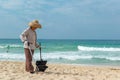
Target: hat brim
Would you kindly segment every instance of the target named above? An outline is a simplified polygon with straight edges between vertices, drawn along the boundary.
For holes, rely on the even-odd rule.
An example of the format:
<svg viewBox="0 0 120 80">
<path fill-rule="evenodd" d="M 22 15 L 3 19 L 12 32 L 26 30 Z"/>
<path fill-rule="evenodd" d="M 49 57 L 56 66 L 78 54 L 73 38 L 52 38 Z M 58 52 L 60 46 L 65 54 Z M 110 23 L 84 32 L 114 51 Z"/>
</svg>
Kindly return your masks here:
<svg viewBox="0 0 120 80">
<path fill-rule="evenodd" d="M 32 23 L 32 22 L 28 24 L 30 28 L 31 27 L 40 28 L 42 28 L 41 24 L 37 23 Z"/>
</svg>

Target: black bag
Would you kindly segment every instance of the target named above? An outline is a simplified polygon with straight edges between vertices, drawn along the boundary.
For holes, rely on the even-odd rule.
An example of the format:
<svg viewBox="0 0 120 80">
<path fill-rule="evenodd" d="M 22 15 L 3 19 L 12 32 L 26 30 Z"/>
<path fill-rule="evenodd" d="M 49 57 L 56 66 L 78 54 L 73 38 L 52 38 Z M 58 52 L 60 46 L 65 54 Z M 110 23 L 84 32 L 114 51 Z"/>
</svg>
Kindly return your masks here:
<svg viewBox="0 0 120 80">
<path fill-rule="evenodd" d="M 36 67 L 37 71 L 42 71 L 43 73 L 46 69 L 47 68 L 49 67 L 47 66 L 46 65 L 47 61 L 45 61 L 39 60 L 41 61 L 36 61 Z"/>
<path fill-rule="evenodd" d="M 36 70 L 39 71 L 44 72 L 48 67 L 47 65 L 46 67 L 47 60 L 42 60 L 41 53 L 41 47 L 39 48 L 40 52 L 40 60 L 36 61 Z"/>
</svg>

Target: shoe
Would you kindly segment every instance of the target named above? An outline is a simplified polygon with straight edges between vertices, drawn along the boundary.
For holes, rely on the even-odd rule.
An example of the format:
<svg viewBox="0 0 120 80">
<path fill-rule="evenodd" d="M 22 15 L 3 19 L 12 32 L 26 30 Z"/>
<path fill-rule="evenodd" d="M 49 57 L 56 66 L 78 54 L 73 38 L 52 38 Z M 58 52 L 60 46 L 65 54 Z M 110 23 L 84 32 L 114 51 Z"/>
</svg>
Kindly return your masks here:
<svg viewBox="0 0 120 80">
<path fill-rule="evenodd" d="M 33 71 L 34 72 L 29 72 L 32 74 L 36 73 Z"/>
</svg>

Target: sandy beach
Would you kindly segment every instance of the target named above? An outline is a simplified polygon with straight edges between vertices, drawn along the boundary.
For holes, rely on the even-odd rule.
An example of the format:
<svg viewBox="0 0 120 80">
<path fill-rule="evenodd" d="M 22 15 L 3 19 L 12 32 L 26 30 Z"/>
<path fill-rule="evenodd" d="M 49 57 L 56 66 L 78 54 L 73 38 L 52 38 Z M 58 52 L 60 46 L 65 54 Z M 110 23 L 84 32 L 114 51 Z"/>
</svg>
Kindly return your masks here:
<svg viewBox="0 0 120 80">
<path fill-rule="evenodd" d="M 107 67 L 99 66 L 101 67 L 97 66 L 85 66 L 75 65 L 59 64 L 48 64 L 49 68 L 43 73 L 41 72 L 33 74 L 31 74 L 25 71 L 24 62 L 20 62 L 6 61 L 1 61 L 0 64 L 0 80 L 120 80 L 120 68 L 118 67 Z"/>
</svg>

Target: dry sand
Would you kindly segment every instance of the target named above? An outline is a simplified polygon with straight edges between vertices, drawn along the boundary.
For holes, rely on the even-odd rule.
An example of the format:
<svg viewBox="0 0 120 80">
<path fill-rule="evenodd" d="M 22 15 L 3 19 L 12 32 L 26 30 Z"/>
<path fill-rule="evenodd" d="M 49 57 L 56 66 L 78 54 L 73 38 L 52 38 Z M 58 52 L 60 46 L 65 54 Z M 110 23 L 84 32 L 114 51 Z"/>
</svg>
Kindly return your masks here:
<svg viewBox="0 0 120 80">
<path fill-rule="evenodd" d="M 57 64 L 48 64 L 49 68 L 43 73 L 41 72 L 33 74 L 31 74 L 27 72 L 25 72 L 24 62 L 19 62 L 5 61 L 1 61 L 0 64 L 0 80 L 120 80 L 120 67 L 106 67 L 100 66 L 102 67 L 96 66 L 84 66 L 73 65 Z"/>
</svg>

